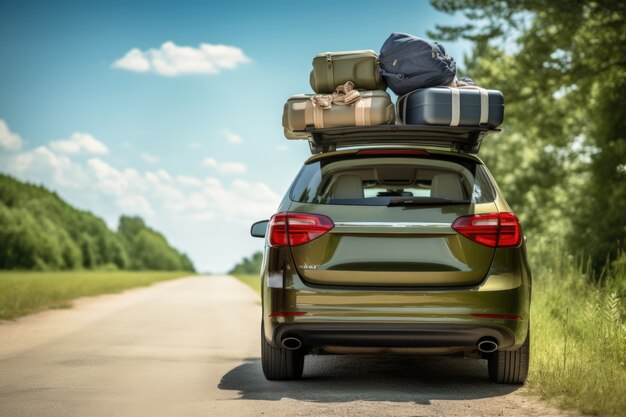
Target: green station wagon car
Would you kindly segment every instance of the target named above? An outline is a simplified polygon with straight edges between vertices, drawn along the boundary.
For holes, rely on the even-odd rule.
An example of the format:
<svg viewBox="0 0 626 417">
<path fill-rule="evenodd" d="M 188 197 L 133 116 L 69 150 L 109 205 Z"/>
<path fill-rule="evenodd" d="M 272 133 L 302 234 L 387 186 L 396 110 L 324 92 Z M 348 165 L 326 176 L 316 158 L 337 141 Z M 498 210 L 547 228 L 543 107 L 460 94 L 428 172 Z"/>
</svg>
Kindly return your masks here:
<svg viewBox="0 0 626 417">
<path fill-rule="evenodd" d="M 487 360 L 489 377 L 495 382 L 523 384 L 528 373 L 531 278 L 521 227 L 484 164 L 475 154 L 485 133 L 479 129 L 386 129 L 322 129 L 316 137 L 327 144 L 312 143 L 313 156 L 306 161 L 272 219 L 253 224 L 251 235 L 266 238 L 262 275 L 263 315 L 261 333 L 263 371 L 268 380 L 300 379 L 306 354 L 378 354 L 455 355 Z"/>
</svg>

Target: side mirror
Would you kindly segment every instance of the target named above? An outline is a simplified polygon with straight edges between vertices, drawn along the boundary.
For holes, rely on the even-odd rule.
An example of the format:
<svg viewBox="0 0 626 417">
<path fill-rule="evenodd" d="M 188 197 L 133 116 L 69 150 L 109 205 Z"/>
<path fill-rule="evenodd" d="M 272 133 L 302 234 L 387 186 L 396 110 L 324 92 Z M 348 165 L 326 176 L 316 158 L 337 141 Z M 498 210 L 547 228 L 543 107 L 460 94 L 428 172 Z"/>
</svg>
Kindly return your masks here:
<svg viewBox="0 0 626 417">
<path fill-rule="evenodd" d="M 269 220 L 262 220 L 264 221 L 259 221 L 254 223 L 251 227 L 250 232 L 252 237 L 264 238 L 266 236 Z"/>
</svg>

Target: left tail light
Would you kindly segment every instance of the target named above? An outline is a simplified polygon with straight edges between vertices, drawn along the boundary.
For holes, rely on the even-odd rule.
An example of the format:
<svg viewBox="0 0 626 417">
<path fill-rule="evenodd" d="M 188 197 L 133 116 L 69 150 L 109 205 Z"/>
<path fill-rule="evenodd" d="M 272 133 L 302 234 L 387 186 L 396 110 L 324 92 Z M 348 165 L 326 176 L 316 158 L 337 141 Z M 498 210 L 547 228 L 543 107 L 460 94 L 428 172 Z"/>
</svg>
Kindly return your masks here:
<svg viewBox="0 0 626 417">
<path fill-rule="evenodd" d="M 275 214 L 270 220 L 269 227 L 269 242 L 270 246 L 295 246 L 307 243 L 323 235 L 333 228 L 334 224 L 330 218 L 322 215 L 303 213 L 296 213 L 283 212 Z"/>
</svg>

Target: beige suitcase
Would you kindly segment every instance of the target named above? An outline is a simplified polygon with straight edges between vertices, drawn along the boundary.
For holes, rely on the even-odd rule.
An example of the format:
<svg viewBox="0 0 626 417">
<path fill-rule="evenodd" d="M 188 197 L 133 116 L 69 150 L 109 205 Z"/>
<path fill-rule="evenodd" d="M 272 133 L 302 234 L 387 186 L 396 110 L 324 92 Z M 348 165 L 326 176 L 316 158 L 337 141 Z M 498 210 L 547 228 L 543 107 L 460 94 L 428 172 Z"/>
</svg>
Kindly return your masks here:
<svg viewBox="0 0 626 417">
<path fill-rule="evenodd" d="M 324 128 L 391 124 L 395 124 L 395 113 L 394 106 L 389 95 L 385 91 L 375 90 L 371 91 L 361 91 L 361 99 L 354 104 L 334 103 L 327 110 L 315 104 L 310 100 L 311 94 L 301 94 L 290 97 L 284 107 L 283 116 L 283 125 L 287 139 L 300 138 L 292 132 L 304 131 L 307 126 L 318 128 Z"/>
</svg>

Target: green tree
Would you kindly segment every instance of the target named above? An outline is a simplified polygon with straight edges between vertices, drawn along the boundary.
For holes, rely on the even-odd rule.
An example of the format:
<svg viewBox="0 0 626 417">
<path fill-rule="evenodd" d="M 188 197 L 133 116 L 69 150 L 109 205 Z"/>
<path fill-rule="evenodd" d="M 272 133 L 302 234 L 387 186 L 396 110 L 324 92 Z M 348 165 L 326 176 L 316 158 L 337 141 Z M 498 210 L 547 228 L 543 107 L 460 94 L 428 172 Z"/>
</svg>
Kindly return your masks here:
<svg viewBox="0 0 626 417">
<path fill-rule="evenodd" d="M 519 213 L 531 238 L 566 237 L 575 250 L 591 255 L 596 271 L 600 271 L 607 260 L 615 258 L 626 235 L 626 105 L 626 2 L 605 0 L 586 2 L 576 0 L 552 1 L 480 0 L 432 0 L 434 7 L 444 12 L 464 14 L 468 23 L 457 26 L 440 26 L 430 35 L 441 40 L 469 39 L 475 46 L 465 58 L 466 72 L 483 86 L 503 90 L 507 104 L 506 118 L 501 137 L 486 138 L 481 154 L 491 167 L 515 210 Z"/>
<path fill-rule="evenodd" d="M 259 251 L 254 253 L 249 259 L 245 257 L 230 270 L 228 274 L 245 274 L 258 275 L 260 272 L 263 258 L 263 254 Z"/>
<path fill-rule="evenodd" d="M 148 227 L 141 218 L 137 217 L 122 216 L 119 223 L 118 232 L 124 241 L 127 252 L 129 256 L 129 264 L 132 269 L 143 270 L 141 269 L 158 270 L 185 270 L 194 271 L 193 265 L 188 257 L 171 247 L 163 235 Z"/>
<path fill-rule="evenodd" d="M 188 257 L 171 247 L 163 235 L 146 226 L 141 218 L 121 217 L 119 234 L 110 230 L 103 220 L 88 212 L 75 209 L 67 204 L 57 195 L 40 186 L 23 183 L 9 176 L 0 174 L 0 269 L 29 269 L 52 270 L 81 268 L 92 269 L 104 268 L 129 269 L 194 270 L 193 264 Z"/>
</svg>

